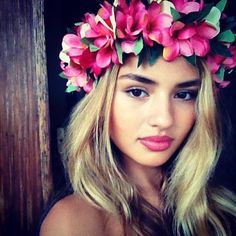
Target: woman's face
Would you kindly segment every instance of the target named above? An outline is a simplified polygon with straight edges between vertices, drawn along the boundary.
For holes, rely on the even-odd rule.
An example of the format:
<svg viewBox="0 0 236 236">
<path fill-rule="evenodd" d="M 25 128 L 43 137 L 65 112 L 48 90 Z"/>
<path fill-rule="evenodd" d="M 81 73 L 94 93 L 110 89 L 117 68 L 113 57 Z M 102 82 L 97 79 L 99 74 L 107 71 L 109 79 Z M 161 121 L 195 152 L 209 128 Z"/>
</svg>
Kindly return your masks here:
<svg viewBox="0 0 236 236">
<path fill-rule="evenodd" d="M 121 66 L 118 75 L 115 92 L 111 109 L 110 130 L 110 135 L 112 140 L 122 153 L 125 163 L 130 161 L 144 166 L 153 167 L 163 166 L 178 148 L 185 139 L 194 124 L 196 115 L 195 108 L 195 103 L 201 81 L 199 77 L 198 70 L 181 57 L 172 62 L 167 62 L 160 58 L 154 65 L 144 64 L 137 68 L 137 57 L 130 57 L 125 64 Z"/>
</svg>

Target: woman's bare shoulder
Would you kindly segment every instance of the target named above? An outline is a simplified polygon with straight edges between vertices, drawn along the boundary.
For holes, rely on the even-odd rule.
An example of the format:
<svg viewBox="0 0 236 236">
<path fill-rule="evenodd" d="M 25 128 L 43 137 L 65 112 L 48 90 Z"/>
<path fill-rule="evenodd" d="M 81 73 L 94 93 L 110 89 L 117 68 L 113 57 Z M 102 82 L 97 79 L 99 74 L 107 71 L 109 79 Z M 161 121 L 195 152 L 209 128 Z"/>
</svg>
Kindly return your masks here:
<svg viewBox="0 0 236 236">
<path fill-rule="evenodd" d="M 94 207 L 90 204 L 78 196 L 74 194 L 66 197 L 56 203 L 49 212 L 42 224 L 40 231 L 40 236 L 56 236 L 54 235 L 61 236 L 68 235 L 72 236 L 83 235 L 104 235 L 104 217 L 102 212 Z"/>
</svg>

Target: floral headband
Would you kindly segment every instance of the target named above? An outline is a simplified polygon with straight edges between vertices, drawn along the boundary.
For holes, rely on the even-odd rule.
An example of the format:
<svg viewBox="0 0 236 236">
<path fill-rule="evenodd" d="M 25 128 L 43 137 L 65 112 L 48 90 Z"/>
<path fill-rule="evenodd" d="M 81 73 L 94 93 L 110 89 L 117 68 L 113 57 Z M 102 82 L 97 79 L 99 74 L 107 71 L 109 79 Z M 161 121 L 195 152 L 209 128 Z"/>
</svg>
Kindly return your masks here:
<svg viewBox="0 0 236 236">
<path fill-rule="evenodd" d="M 175 59 L 179 56 L 184 56 L 191 64 L 196 65 L 196 61 L 197 57 L 204 58 L 212 74 L 213 80 L 217 83 L 218 87 L 226 87 L 230 82 L 224 80 L 225 71 L 230 72 L 236 65 L 236 46 L 234 46 L 236 39 L 233 29 L 236 25 L 235 17 L 228 17 L 222 13 L 228 0 L 222 0 L 217 4 L 205 4 L 203 0 L 155 0 L 115 0 L 112 6 L 106 0 L 98 11 L 97 15 L 86 13 L 82 22 L 75 24 L 74 32 L 65 35 L 62 44 L 63 49 L 60 54 L 62 72 L 61 77 L 68 79 L 66 92 L 68 92 L 84 90 L 87 94 L 91 91 L 105 70 L 115 64 L 123 64 L 124 55 L 129 54 L 135 54 L 138 58 L 138 67 L 146 58 L 152 66 L 161 54 L 166 61 L 171 61 Z"/>
</svg>

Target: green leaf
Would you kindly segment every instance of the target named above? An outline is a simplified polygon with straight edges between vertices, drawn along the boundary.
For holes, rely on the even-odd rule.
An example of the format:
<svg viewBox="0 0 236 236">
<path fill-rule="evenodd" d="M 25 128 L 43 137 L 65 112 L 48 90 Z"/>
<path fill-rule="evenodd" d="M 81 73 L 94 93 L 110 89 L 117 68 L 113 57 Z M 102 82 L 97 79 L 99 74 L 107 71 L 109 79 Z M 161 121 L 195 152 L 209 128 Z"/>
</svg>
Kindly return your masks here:
<svg viewBox="0 0 236 236">
<path fill-rule="evenodd" d="M 118 42 L 116 42 L 115 45 L 118 57 L 119 63 L 122 64 L 123 64 L 123 54 L 120 43 Z"/>
<path fill-rule="evenodd" d="M 234 34 L 231 30 L 227 30 L 223 32 L 217 36 L 217 39 L 222 42 L 227 42 L 231 43 L 235 41 L 235 36 Z"/>
<path fill-rule="evenodd" d="M 66 88 L 66 93 L 69 93 L 77 90 L 77 87 L 76 87 L 71 84 Z"/>
<path fill-rule="evenodd" d="M 95 52 L 99 50 L 101 48 L 99 48 L 92 44 L 89 45 L 90 52 Z"/>
<path fill-rule="evenodd" d="M 74 23 L 75 26 L 79 26 L 83 24 L 83 22 L 78 22 Z"/>
<path fill-rule="evenodd" d="M 185 58 L 188 62 L 194 66 L 196 66 L 196 59 L 197 59 L 196 55 L 193 55 L 188 57 L 186 56 Z"/>
<path fill-rule="evenodd" d="M 213 26 L 218 29 L 220 27 L 218 26 L 221 15 L 221 13 L 219 9 L 215 7 L 212 7 L 211 11 L 209 13 L 205 18 L 205 21 L 209 24 Z"/>
<path fill-rule="evenodd" d="M 226 57 L 230 57 L 232 56 L 229 50 L 226 46 L 219 42 L 215 41 L 212 41 L 210 42 L 212 51 L 216 54 Z"/>
<path fill-rule="evenodd" d="M 181 18 L 180 21 L 181 21 L 186 24 L 189 24 L 195 21 L 199 21 L 206 17 L 209 13 L 211 10 L 213 6 L 213 4 L 207 4 L 203 9 L 202 11 L 198 12 L 193 12 L 186 15 Z"/>
<path fill-rule="evenodd" d="M 83 38 L 82 37 L 81 42 L 88 46 L 92 43 L 86 38 Z"/>
<path fill-rule="evenodd" d="M 200 13 L 199 17 L 197 19 L 198 21 L 201 20 L 207 16 L 211 10 L 214 4 L 212 3 L 208 4 L 206 4 L 206 5 Z"/>
<path fill-rule="evenodd" d="M 135 55 L 138 55 L 141 51 L 143 48 L 143 39 L 142 38 L 138 39 L 135 43 L 134 50 Z"/>
<path fill-rule="evenodd" d="M 61 72 L 59 75 L 60 77 L 64 79 L 69 79 L 65 76 L 64 72 Z"/>
<path fill-rule="evenodd" d="M 217 74 L 218 78 L 222 81 L 224 81 L 225 70 L 223 66 L 221 66 L 219 70 L 218 70 L 216 74 Z"/>
<path fill-rule="evenodd" d="M 176 21 L 181 18 L 181 16 L 178 11 L 177 11 L 173 8 L 172 7 L 170 8 L 171 12 L 172 17 L 173 15 L 173 20 Z"/>
<path fill-rule="evenodd" d="M 151 65 L 155 64 L 158 58 L 161 54 L 163 50 L 163 47 L 161 45 L 157 44 L 155 44 L 154 47 L 152 47 L 149 51 L 150 57 L 148 58 L 149 60 L 149 64 Z"/>
<path fill-rule="evenodd" d="M 219 12 L 223 12 L 227 3 L 227 0 L 222 0 L 216 4 L 216 7 L 221 11 Z"/>
<path fill-rule="evenodd" d="M 146 50 L 144 47 L 143 49 L 138 56 L 138 63 L 137 67 L 138 67 L 144 62 L 146 55 Z"/>
</svg>

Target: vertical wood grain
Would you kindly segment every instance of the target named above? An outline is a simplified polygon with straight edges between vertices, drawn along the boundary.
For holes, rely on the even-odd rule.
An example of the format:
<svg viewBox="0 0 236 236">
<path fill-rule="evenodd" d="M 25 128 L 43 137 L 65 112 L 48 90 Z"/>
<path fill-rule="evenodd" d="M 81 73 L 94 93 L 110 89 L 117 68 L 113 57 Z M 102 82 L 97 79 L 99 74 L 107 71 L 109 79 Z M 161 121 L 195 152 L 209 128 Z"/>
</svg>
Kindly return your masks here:
<svg viewBox="0 0 236 236">
<path fill-rule="evenodd" d="M 0 235 L 34 235 L 34 230 L 37 223 L 43 207 L 48 198 L 51 187 L 49 140 L 49 121 L 46 66 L 43 11 L 44 0 L 1 0 L 0 3 L 0 110 L 0 228 Z"/>
</svg>

